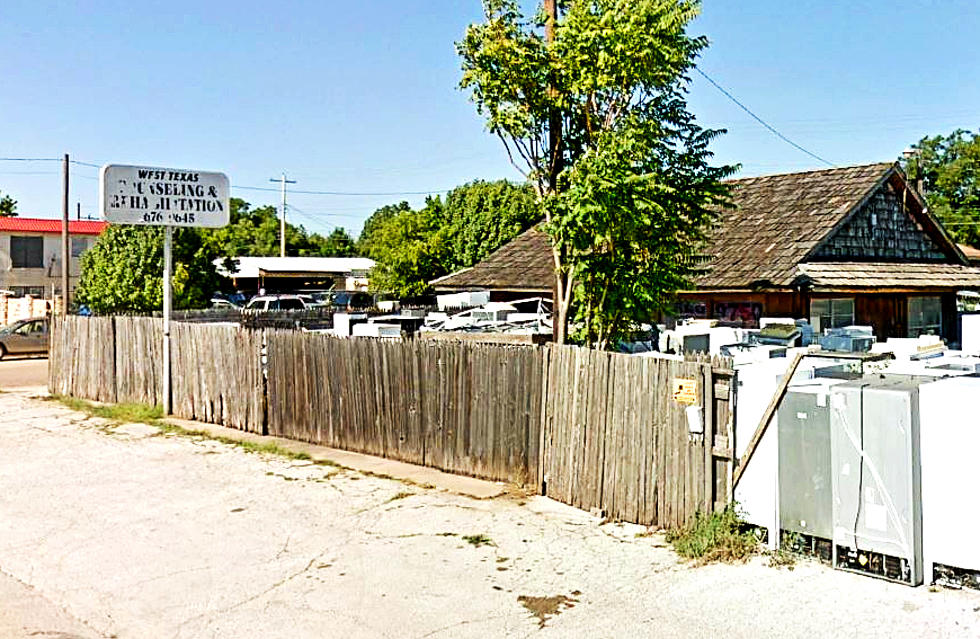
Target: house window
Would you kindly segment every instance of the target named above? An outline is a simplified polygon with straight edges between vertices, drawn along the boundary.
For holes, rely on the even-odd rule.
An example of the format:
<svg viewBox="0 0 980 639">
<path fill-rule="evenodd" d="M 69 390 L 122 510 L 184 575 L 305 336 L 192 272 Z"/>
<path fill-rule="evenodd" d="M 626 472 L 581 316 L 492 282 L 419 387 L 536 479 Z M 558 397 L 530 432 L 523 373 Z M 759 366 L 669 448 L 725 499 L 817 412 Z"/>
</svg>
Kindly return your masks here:
<svg viewBox="0 0 980 639">
<path fill-rule="evenodd" d="M 853 325 L 855 321 L 854 316 L 854 298 L 840 298 L 838 299 L 820 299 L 812 300 L 810 306 L 810 322 L 815 332 L 819 333 L 832 328 L 840 328 Z"/>
<path fill-rule="evenodd" d="M 38 236 L 12 236 L 10 242 L 10 255 L 13 268 L 43 268 L 43 238 Z"/>
<path fill-rule="evenodd" d="M 71 257 L 76 258 L 80 258 L 88 248 L 88 238 L 83 238 L 73 237 L 71 240 Z"/>
<path fill-rule="evenodd" d="M 908 301 L 908 336 L 914 338 L 923 335 L 940 335 L 942 324 L 942 303 L 940 297 L 910 297 Z"/>
<path fill-rule="evenodd" d="M 29 295 L 36 297 L 44 297 L 44 286 L 14 286 L 9 288 L 14 294 L 15 297 L 23 297 Z"/>
</svg>

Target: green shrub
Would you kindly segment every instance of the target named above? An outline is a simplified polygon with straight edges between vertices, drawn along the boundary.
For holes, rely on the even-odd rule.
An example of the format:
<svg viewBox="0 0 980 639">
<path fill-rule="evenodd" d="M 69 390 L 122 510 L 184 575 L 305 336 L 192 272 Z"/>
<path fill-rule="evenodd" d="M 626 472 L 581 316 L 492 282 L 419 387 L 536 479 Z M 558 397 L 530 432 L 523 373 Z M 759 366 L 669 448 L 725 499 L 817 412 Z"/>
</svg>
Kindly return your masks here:
<svg viewBox="0 0 980 639">
<path fill-rule="evenodd" d="M 692 524 L 684 528 L 668 531 L 666 538 L 678 554 L 687 559 L 693 559 L 703 563 L 718 561 L 744 561 L 757 551 L 757 538 L 749 531 L 743 532 L 743 527 L 734 505 L 729 505 L 725 510 L 706 516 L 698 512 Z"/>
</svg>

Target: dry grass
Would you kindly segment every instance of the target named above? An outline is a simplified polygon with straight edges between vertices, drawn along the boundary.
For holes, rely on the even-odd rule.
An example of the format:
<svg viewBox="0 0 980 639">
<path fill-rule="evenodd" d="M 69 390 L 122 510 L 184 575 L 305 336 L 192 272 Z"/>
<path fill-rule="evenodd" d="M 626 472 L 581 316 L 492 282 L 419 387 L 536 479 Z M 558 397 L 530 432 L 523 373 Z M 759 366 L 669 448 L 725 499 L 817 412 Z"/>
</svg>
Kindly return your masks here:
<svg viewBox="0 0 980 639">
<path fill-rule="evenodd" d="M 668 531 L 667 540 L 682 557 L 703 563 L 744 561 L 757 552 L 758 543 L 753 533 L 743 531 L 743 526 L 733 505 L 729 505 L 724 511 L 714 513 L 707 517 L 698 513 L 690 526 L 684 528 Z"/>
</svg>

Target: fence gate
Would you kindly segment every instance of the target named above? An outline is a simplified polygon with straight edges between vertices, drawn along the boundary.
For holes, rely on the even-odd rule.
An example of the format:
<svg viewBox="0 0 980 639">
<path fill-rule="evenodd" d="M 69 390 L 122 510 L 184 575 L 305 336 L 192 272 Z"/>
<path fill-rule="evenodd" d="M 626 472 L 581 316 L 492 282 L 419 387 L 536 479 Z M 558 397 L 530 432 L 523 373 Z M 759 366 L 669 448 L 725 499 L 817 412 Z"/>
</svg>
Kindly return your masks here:
<svg viewBox="0 0 980 639">
<path fill-rule="evenodd" d="M 551 348 L 543 439 L 542 492 L 548 496 L 586 510 L 600 510 L 613 519 L 658 526 L 679 526 L 689 521 L 696 512 L 711 512 L 728 504 L 732 469 L 732 372 L 726 360 L 677 361 L 665 358 L 646 358 L 567 347 Z"/>
</svg>

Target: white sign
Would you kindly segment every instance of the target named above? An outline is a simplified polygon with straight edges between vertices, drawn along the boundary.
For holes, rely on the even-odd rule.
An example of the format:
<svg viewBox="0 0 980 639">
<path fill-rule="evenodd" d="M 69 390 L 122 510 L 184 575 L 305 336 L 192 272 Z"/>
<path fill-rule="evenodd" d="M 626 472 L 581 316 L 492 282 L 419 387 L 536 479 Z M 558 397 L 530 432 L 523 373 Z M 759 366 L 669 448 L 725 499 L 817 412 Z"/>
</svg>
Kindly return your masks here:
<svg viewBox="0 0 980 639">
<path fill-rule="evenodd" d="M 110 222 L 124 224 L 181 226 L 186 227 L 221 227 L 229 224 L 230 214 L 229 205 L 230 187 L 226 174 L 191 170 L 117 165 L 105 165 L 100 170 L 100 208 L 105 219 Z"/>
</svg>

